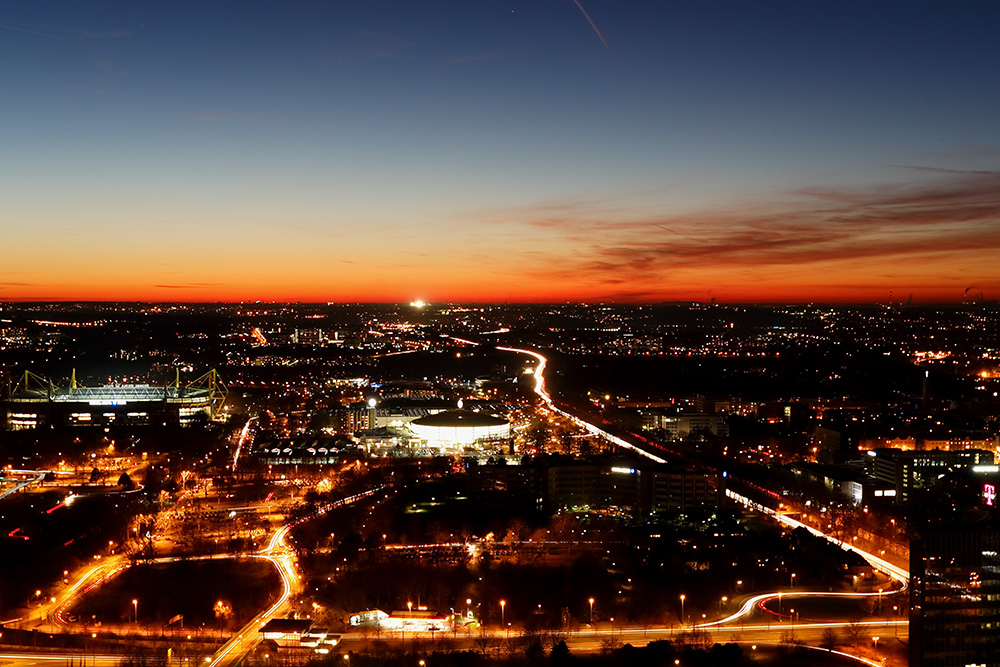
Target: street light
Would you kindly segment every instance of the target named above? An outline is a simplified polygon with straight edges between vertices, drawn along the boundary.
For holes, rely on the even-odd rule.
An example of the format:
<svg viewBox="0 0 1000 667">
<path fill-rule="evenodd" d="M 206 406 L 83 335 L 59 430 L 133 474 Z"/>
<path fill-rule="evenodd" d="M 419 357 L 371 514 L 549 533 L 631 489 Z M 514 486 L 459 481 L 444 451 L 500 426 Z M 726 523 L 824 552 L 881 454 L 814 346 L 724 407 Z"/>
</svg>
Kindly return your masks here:
<svg viewBox="0 0 1000 667">
<path fill-rule="evenodd" d="M 720 600 L 719 607 L 719 613 L 721 617 L 722 611 L 722 605 L 728 601 L 728 597 L 727 596 L 723 596 Z"/>
<path fill-rule="evenodd" d="M 796 574 L 795 573 L 791 573 L 790 578 L 790 588 L 794 588 L 794 580 L 796 576 Z"/>
<path fill-rule="evenodd" d="M 877 645 L 879 640 L 879 636 L 874 636 L 872 637 L 876 661 L 877 659 Z"/>
<path fill-rule="evenodd" d="M 501 621 L 502 627 L 505 623 L 505 609 L 506 601 L 502 599 L 500 600 L 501 612 Z"/>
<path fill-rule="evenodd" d="M 593 609 L 594 603 L 595 601 L 593 597 L 590 597 L 588 601 L 589 602 L 590 610 L 590 614 L 589 621 L 590 625 L 593 625 Z"/>
<path fill-rule="evenodd" d="M 685 617 L 684 610 L 684 605 L 686 597 L 685 593 L 680 595 L 681 609 L 681 625 L 683 626 Z"/>
<path fill-rule="evenodd" d="M 132 602 L 134 609 L 134 620 L 137 625 L 137 599 L 133 599 Z"/>
</svg>

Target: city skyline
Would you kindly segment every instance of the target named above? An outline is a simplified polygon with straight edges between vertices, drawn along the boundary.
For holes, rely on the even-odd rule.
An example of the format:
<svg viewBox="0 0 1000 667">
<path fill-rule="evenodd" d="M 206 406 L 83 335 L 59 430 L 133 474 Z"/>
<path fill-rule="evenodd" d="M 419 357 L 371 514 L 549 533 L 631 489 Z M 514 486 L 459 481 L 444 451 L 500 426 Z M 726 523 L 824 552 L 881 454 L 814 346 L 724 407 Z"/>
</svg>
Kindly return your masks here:
<svg viewBox="0 0 1000 667">
<path fill-rule="evenodd" d="M 888 302 L 943 302 L 1000 296 L 1000 170 L 1000 91 L 995 68 L 1000 7 L 981 3 L 703 4 L 574 2 L 543 3 L 321 3 L 232 5 L 191 3 L 9 4 L 0 9 L 0 63 L 5 101 L 0 110 L 5 135 L 0 300 L 289 301 L 557 301 Z"/>
</svg>

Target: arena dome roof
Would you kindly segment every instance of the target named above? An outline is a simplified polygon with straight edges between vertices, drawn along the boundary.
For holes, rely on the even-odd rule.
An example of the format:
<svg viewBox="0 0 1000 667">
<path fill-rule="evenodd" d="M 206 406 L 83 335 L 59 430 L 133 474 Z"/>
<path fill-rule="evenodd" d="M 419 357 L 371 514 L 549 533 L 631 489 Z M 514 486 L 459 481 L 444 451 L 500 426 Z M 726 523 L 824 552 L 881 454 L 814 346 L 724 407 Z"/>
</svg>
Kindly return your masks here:
<svg viewBox="0 0 1000 667">
<path fill-rule="evenodd" d="M 441 412 L 416 419 L 408 424 L 408 428 L 416 435 L 432 446 L 445 448 L 470 445 L 478 441 L 510 438 L 510 423 L 504 419 L 482 412 L 476 412 L 469 410 L 459 409 Z"/>
<path fill-rule="evenodd" d="M 444 428 L 479 427 L 501 426 L 507 424 L 507 420 L 485 413 L 468 410 L 449 410 L 430 415 L 413 420 L 412 424 L 420 426 Z"/>
</svg>

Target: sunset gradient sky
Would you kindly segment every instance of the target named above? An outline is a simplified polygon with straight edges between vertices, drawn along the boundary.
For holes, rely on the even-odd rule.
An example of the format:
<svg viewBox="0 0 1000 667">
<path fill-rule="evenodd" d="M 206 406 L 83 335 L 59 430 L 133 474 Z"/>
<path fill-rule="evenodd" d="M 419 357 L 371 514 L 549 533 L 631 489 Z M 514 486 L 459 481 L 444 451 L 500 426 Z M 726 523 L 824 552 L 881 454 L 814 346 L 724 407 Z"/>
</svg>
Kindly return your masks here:
<svg viewBox="0 0 1000 667">
<path fill-rule="evenodd" d="M 1000 296 L 1000 2 L 674 2 L 646 0 L 415 1 L 251 2 L 129 2 L 3 2 L 0 8 L 0 300 L 591 301 L 880 301 L 957 301 L 970 295 Z"/>
</svg>

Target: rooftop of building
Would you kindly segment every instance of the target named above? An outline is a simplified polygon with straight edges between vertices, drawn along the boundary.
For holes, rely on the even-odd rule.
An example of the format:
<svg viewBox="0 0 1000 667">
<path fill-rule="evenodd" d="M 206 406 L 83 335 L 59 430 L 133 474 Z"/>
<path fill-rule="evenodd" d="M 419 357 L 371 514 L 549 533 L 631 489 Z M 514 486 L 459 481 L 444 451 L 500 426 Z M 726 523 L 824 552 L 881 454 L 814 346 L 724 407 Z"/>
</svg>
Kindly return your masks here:
<svg viewBox="0 0 1000 667">
<path fill-rule="evenodd" d="M 413 420 L 412 424 L 425 427 L 456 428 L 464 427 L 468 428 L 501 426 L 507 424 L 506 420 L 486 413 L 463 409 L 444 411 Z"/>
<path fill-rule="evenodd" d="M 93 387 L 55 388 L 50 390 L 36 389 L 22 390 L 11 395 L 11 400 L 33 401 L 50 399 L 54 402 L 90 402 L 97 401 L 104 402 L 153 401 L 187 399 L 207 399 L 210 395 L 210 389 L 170 386 L 159 386 L 136 384 L 126 385 L 106 385 Z"/>
</svg>

